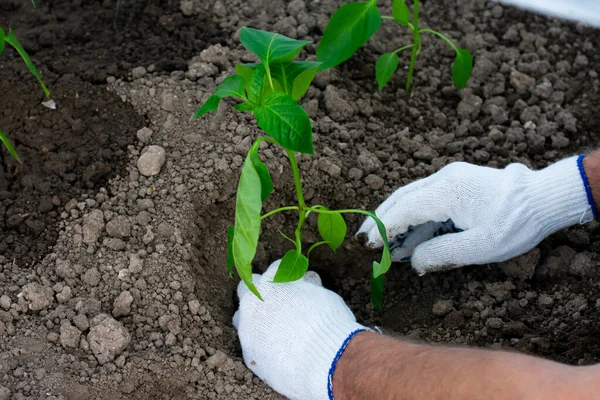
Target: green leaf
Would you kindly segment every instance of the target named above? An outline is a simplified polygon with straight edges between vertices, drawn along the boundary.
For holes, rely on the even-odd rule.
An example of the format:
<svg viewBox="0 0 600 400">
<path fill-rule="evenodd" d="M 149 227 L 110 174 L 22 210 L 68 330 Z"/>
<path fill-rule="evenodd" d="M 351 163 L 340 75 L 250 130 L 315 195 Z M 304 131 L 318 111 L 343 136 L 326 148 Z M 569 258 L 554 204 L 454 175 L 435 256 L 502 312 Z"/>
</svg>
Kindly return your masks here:
<svg viewBox="0 0 600 400">
<path fill-rule="evenodd" d="M 243 76 L 246 81 L 246 88 L 248 88 L 254 71 L 263 64 L 257 63 L 253 63 L 249 64 L 240 64 L 236 65 L 236 71 L 238 75 Z M 273 88 L 271 88 L 270 83 L 266 84 L 263 81 L 263 90 L 262 97 L 265 98 L 270 94 L 274 92 L 282 92 L 283 90 L 280 85 L 278 81 L 273 81 Z M 267 77 L 265 75 L 265 81 L 267 81 Z"/>
<path fill-rule="evenodd" d="M 260 65 L 262 64 L 258 63 L 249 63 L 247 64 L 237 64 L 235 67 L 236 73 L 244 78 L 246 82 L 250 81 L 255 69 Z"/>
<path fill-rule="evenodd" d="M 246 101 L 248 100 L 244 91 L 245 81 L 243 77 L 239 75 L 234 75 L 229 77 L 228 77 L 219 85 L 217 87 L 215 91 L 203 105 L 194 113 L 193 118 L 197 118 L 216 110 L 221 100 L 226 97 L 236 97 Z"/>
<path fill-rule="evenodd" d="M 222 99 L 222 98 L 214 94 L 207 99 L 207 100 L 199 109 L 194 112 L 193 118 L 198 118 L 210 112 L 217 110 L 219 104 Z"/>
<path fill-rule="evenodd" d="M 283 93 L 273 93 L 264 100 L 264 104 L 253 111 L 256 118 L 258 126 L 270 136 L 276 139 L 278 143 L 286 149 L 308 154 L 313 154 L 312 137 L 312 129 L 310 120 L 304 109 L 299 105 L 290 96 Z"/>
<path fill-rule="evenodd" d="M 473 66 L 473 57 L 471 53 L 466 49 L 462 48 L 458 48 L 456 53 L 456 57 L 454 62 L 452 65 L 452 76 L 454 84 L 458 87 L 462 89 L 466 86 L 471 75 Z"/>
<path fill-rule="evenodd" d="M 388 271 L 391 265 L 391 258 L 389 248 L 384 247 L 381 260 L 380 262 L 374 261 L 373 264 L 373 275 L 376 277 L 382 276 L 384 274 Z"/>
<path fill-rule="evenodd" d="M 244 46 L 248 50 L 255 54 L 265 65 L 266 70 L 270 67 L 271 63 L 291 61 L 301 50 L 305 45 L 312 43 L 309 41 L 295 40 L 279 34 L 254 29 L 246 27 L 242 27 L 240 34 L 240 41 Z"/>
<path fill-rule="evenodd" d="M 258 297 L 262 299 L 256 288 L 252 283 L 252 267 L 251 263 L 255 255 L 257 247 L 261 224 L 261 220 L 260 215 L 262 207 L 261 194 L 261 185 L 260 178 L 252 162 L 250 155 L 248 155 L 243 165 L 238 186 L 236 202 L 235 227 L 235 234 L 233 238 L 232 250 L 235 267 L 242 279 L 253 293 Z"/>
<path fill-rule="evenodd" d="M 323 37 L 317 49 L 317 61 L 322 62 L 319 70 L 324 70 L 336 66 L 350 58 L 362 45 L 364 45 L 379 28 L 381 24 L 381 16 L 377 8 L 375 0 L 365 2 L 355 2 L 342 5 L 334 14 L 330 20 L 324 32 Z"/>
<path fill-rule="evenodd" d="M 267 167 L 260 159 L 258 156 L 258 146 L 253 146 L 250 152 L 250 157 L 257 173 L 260 179 L 261 191 L 261 201 L 264 202 L 269 196 L 273 192 L 274 186 Z"/>
<path fill-rule="evenodd" d="M 239 111 L 243 112 L 250 111 L 254 110 L 255 107 L 251 104 L 246 102 L 245 103 L 241 103 L 234 106 L 233 108 Z"/>
<path fill-rule="evenodd" d="M 272 282 L 281 283 L 295 281 L 303 277 L 307 271 L 309 262 L 307 258 L 301 253 L 296 250 L 298 249 L 292 249 L 286 253 L 281 261 L 277 271 Z"/>
<path fill-rule="evenodd" d="M 260 105 L 263 91 L 265 77 L 266 75 L 264 66 L 260 63 L 254 70 L 249 81 L 247 81 L 246 90 L 248 94 L 248 99 L 250 104 L 256 106 Z"/>
<path fill-rule="evenodd" d="M 2 54 L 5 46 L 5 36 L 4 32 L 2 28 L 0 28 L 0 55 Z"/>
<path fill-rule="evenodd" d="M 299 100 L 307 91 L 320 65 L 320 62 L 306 61 L 294 61 L 286 63 L 276 63 L 271 65 L 271 74 L 280 84 L 283 92 L 287 93 L 289 95 L 295 100 Z"/>
<path fill-rule="evenodd" d="M 233 252 L 233 242 L 235 231 L 235 230 L 234 226 L 228 226 L 227 231 L 227 264 L 228 274 L 231 279 L 232 275 L 232 272 L 234 263 Z"/>
<path fill-rule="evenodd" d="M 318 229 L 321 236 L 328 244 L 332 251 L 336 251 L 343 242 L 346 236 L 347 226 L 341 214 L 320 213 L 318 217 Z"/>
<path fill-rule="evenodd" d="M 377 310 L 381 309 L 383 302 L 384 280 L 384 274 L 376 278 L 371 274 L 371 298 L 375 309 Z"/>
<path fill-rule="evenodd" d="M 50 98 L 50 92 L 44 83 L 37 69 L 28 54 L 24 49 L 11 28 L 9 28 L 9 33 L 4 39 L 6 43 L 7 43 L 17 50 L 23 60 L 32 74 L 35 76 L 43 90 L 47 98 Z"/>
<path fill-rule="evenodd" d="M 400 24 L 408 26 L 410 22 L 410 12 L 404 0 L 393 0 L 392 5 L 392 14 L 396 22 Z"/>
<path fill-rule="evenodd" d="M 389 269 L 391 265 L 391 256 L 390 252 L 388 239 L 385 227 L 381 220 L 378 218 L 374 212 L 369 212 L 369 214 L 375 221 L 379 232 L 384 242 L 382 257 L 380 262 L 374 261 L 373 264 L 373 275 L 375 279 L 386 273 Z"/>
<path fill-rule="evenodd" d="M 386 53 L 382 55 L 377 59 L 376 66 L 376 77 L 380 91 L 383 89 L 389 80 L 398 68 L 399 60 L 397 53 L 393 52 L 391 53 Z"/>
<path fill-rule="evenodd" d="M 20 163 L 21 163 L 21 161 L 14 147 L 8 138 L 0 129 L 0 140 L 4 145 L 9 153 L 14 159 Z"/>
</svg>

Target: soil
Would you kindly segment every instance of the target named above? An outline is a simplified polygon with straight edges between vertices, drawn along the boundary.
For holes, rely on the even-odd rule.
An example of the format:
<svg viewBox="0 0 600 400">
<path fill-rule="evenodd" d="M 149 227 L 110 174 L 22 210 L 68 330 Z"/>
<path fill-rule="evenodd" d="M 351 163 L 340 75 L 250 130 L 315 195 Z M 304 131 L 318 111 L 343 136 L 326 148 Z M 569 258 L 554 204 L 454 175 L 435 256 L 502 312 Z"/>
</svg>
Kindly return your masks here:
<svg viewBox="0 0 600 400">
<path fill-rule="evenodd" d="M 236 181 L 245 153 L 259 132 L 250 116 L 234 113 L 227 103 L 203 120 L 190 121 L 188 117 L 237 63 L 253 59 L 237 43 L 239 28 L 245 25 L 317 41 L 329 17 L 341 1 L 203 1 L 197 0 L 120 2 L 83 0 L 40 2 L 36 9 L 22 1 L 10 0 L 1 3 L 2 27 L 12 26 L 41 71 L 58 105 L 54 111 L 40 105 L 44 95 L 18 59 L 8 48 L 0 59 L 0 87 L 10 99 L 0 112 L 0 126 L 15 143 L 24 163 L 19 165 L 4 155 L 0 184 L 0 398 L 129 399 L 281 399 L 245 368 L 231 318 L 236 307 L 235 280 L 228 279 L 225 266 L 226 226 L 232 222 Z M 444 32 L 475 54 L 474 78 L 463 92 L 451 86 L 452 53 L 434 38 L 425 38 L 411 96 L 402 91 L 405 72 L 398 72 L 382 92 L 377 92 L 373 65 L 378 54 L 404 44 L 408 33 L 388 24 L 354 58 L 337 69 L 319 74 L 303 101 L 313 121 L 316 154 L 299 159 L 307 201 L 335 208 L 374 208 L 395 189 L 459 160 L 498 168 L 517 161 L 536 169 L 598 145 L 598 118 L 593 112 L 600 100 L 598 34 L 585 26 L 562 23 L 479 0 L 422 3 L 423 23 Z M 368 271 L 373 257 L 350 238 L 334 258 L 325 247 L 316 251 L 312 262 L 328 287 L 343 295 L 361 323 L 379 326 L 387 333 L 429 342 L 515 349 L 572 364 L 600 362 L 598 311 L 600 307 L 600 224 L 594 222 L 559 232 L 525 255 L 506 263 L 461 269 L 419 277 L 405 264 L 396 264 L 386 278 L 385 308 L 375 312 L 369 303 Z M 260 152 L 272 173 L 277 190 L 267 203 L 267 209 L 294 203 L 290 174 L 283 151 L 267 146 Z M 276 228 L 292 229 L 294 215 L 278 215 L 265 223 L 255 266 L 259 272 L 288 249 Z M 310 219 L 305 241 L 315 241 L 315 221 Z M 161 173 L 145 177 L 146 160 Z M 362 220 L 349 216 L 349 229 L 354 231 Z M 153 153 L 158 145 L 164 150 L 166 161 Z M 314 57 L 314 45 L 303 55 Z"/>
</svg>

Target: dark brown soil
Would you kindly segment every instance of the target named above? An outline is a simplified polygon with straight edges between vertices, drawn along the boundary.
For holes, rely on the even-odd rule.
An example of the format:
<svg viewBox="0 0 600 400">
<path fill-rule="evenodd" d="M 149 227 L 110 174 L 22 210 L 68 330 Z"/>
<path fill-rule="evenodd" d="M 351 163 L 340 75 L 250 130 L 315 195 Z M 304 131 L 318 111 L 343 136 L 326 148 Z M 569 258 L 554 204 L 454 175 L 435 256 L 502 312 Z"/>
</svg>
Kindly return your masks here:
<svg viewBox="0 0 600 400">
<path fill-rule="evenodd" d="M 0 26 L 13 27 L 42 73 L 58 105 L 55 111 L 41 106 L 42 92 L 15 53 L 7 49 L 0 59 L 0 88 L 5 100 L 0 111 L 0 127 L 15 143 L 24 164 L 18 165 L 4 154 L 0 169 L 0 291 L 11 303 L 0 311 L 0 391 L 7 387 L 16 398 L 52 395 L 81 399 L 214 399 L 279 398 L 243 367 L 236 333 L 230 322 L 237 303 L 236 284 L 226 273 L 226 227 L 233 220 L 235 189 L 243 155 L 259 131 L 250 116 L 237 114 L 226 104 L 204 120 L 188 122 L 193 110 L 237 62 L 250 60 L 239 44 L 236 32 L 245 25 L 318 41 L 328 17 L 342 1 L 277 1 L 123 0 L 117 16 L 116 1 L 75 0 L 39 1 L 36 10 L 25 0 L 0 1 Z M 373 78 L 376 55 L 406 43 L 408 35 L 390 23 L 346 64 L 319 75 L 303 100 L 313 122 L 316 154 L 299 160 L 307 202 L 335 208 L 373 209 L 396 188 L 431 174 L 455 160 L 500 168 L 515 161 L 539 169 L 561 158 L 598 146 L 600 41 L 596 31 L 476 0 L 439 3 L 423 1 L 422 22 L 447 34 L 475 53 L 475 72 L 467 89 L 460 91 L 451 86 L 450 67 L 452 55 L 441 42 L 425 37 L 411 96 L 403 92 L 405 73 L 402 68 L 380 93 Z M 511 348 L 573 364 L 600 362 L 600 310 L 600 223 L 594 222 L 555 234 L 515 263 L 471 267 L 418 277 L 407 264 L 395 264 L 387 276 L 384 309 L 375 312 L 370 304 L 369 271 L 373 258 L 350 237 L 335 256 L 325 247 L 311 255 L 311 267 L 320 273 L 326 286 L 343 295 L 361 323 L 380 326 L 386 333 L 434 343 Z M 89 327 L 81 324 L 82 315 L 91 320 L 100 313 L 112 315 L 131 335 L 131 343 L 114 361 L 100 366 L 88 344 Z M 260 273 L 290 247 L 276 229 L 293 230 L 294 214 L 271 217 L 264 225 L 254 268 Z M 261 151 L 277 187 L 265 208 L 294 204 L 295 196 L 286 157 L 273 146 Z M 107 224 L 117 217 L 130 229 L 119 241 L 102 226 L 94 243 L 82 243 L 81 235 L 94 211 Z M 167 160 L 159 175 L 142 177 L 135 163 L 147 144 L 163 146 Z M 30 310 L 22 288 L 33 281 L 52 293 L 50 304 L 38 313 Z M 114 302 L 127 291 L 133 299 L 129 314 L 114 313 Z M 72 346 L 62 343 L 64 325 L 76 326 L 82 338 Z M 446 315 L 435 315 L 431 307 L 440 300 L 452 300 Z M 309 219 L 304 239 L 308 244 L 317 240 L 315 220 Z M 139 141 L 134 133 L 143 126 L 152 129 L 151 138 Z M 199 77 L 191 72 L 196 61 L 210 71 Z M 349 233 L 357 230 L 362 218 L 349 216 Z M 132 273 L 131 260 L 137 256 L 144 266 Z M 516 72 L 528 74 L 529 84 L 514 79 Z M 134 78 L 135 67 L 145 67 L 146 73 Z M 315 46 L 309 46 L 304 56 L 313 57 Z"/>
<path fill-rule="evenodd" d="M 84 1 L 39 1 L 36 9 L 24 1 L 8 0 L 0 3 L 1 27 L 11 27 L 39 68 L 57 103 L 57 110 L 50 110 L 42 106 L 43 94 L 16 53 L 7 49 L 0 60 L 0 88 L 6 99 L 0 111 L 0 127 L 14 142 L 24 164 L 18 165 L 2 150 L 4 161 L 0 167 L 0 253 L 16 261 L 29 263 L 43 256 L 56 239 L 60 211 L 69 200 L 85 193 L 91 194 L 110 178 L 122 172 L 127 146 L 133 143 L 135 131 L 142 127 L 143 117 L 138 116 L 128 104 L 106 91 L 103 85 L 109 75 L 119 77 L 127 76 L 133 65 L 154 65 L 156 70 L 166 72 L 186 68 L 186 61 L 210 44 L 218 43 L 223 34 L 208 17 L 184 18 L 178 11 L 179 1 L 153 1 L 123 2 L 118 11 L 114 2 Z"/>
</svg>

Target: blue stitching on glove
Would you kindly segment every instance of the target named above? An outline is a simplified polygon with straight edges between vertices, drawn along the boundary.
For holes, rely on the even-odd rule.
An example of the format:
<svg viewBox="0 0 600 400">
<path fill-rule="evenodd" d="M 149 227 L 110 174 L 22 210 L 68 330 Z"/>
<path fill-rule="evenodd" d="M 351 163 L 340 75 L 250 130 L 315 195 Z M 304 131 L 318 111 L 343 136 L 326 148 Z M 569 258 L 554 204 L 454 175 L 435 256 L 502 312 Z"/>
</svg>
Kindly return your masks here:
<svg viewBox="0 0 600 400">
<path fill-rule="evenodd" d="M 585 156 L 584 154 L 580 154 L 577 160 L 577 165 L 583 182 L 587 197 L 589 205 L 591 206 L 593 214 L 595 218 L 599 218 L 598 212 L 596 206 L 591 190 L 588 179 L 583 166 L 583 159 Z"/>
<path fill-rule="evenodd" d="M 332 386 L 333 375 L 335 371 L 338 362 L 344 351 L 348 345 L 350 341 L 356 334 L 367 330 L 365 329 L 357 329 L 349 334 L 349 336 L 345 339 L 340 348 L 336 354 L 332 362 L 328 375 L 328 394 L 329 400 L 334 400 Z"/>
</svg>

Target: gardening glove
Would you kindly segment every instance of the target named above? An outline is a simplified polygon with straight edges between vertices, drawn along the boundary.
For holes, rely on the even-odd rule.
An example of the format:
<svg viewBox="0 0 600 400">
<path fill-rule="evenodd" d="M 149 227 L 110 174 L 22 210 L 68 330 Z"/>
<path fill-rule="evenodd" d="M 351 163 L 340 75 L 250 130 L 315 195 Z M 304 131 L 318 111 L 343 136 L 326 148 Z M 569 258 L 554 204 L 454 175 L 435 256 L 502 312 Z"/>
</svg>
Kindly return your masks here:
<svg viewBox="0 0 600 400">
<path fill-rule="evenodd" d="M 331 381 L 337 360 L 350 339 L 354 334 L 368 329 L 357 323 L 351 311 L 339 295 L 322 287 L 320 277 L 315 272 L 309 271 L 302 279 L 288 283 L 272 283 L 280 261 L 273 263 L 263 275 L 253 274 L 253 282 L 264 300 L 262 301 L 249 291 L 244 282 L 240 282 L 238 289 L 240 308 L 234 315 L 233 324 L 237 330 L 242 347 L 244 361 L 248 368 L 275 390 L 290 399 L 303 399 L 318 400 L 332 398 Z"/>
<path fill-rule="evenodd" d="M 410 260 L 417 273 L 423 275 L 428 272 L 470 265 L 504 261 L 527 252 L 553 232 L 571 225 L 591 221 L 596 210 L 580 155 L 565 159 L 539 171 L 533 171 L 521 164 L 511 164 L 503 170 L 477 166 L 461 162 L 450 164 L 431 176 L 398 189 L 375 211 L 386 227 L 393 261 Z M 376 248 L 384 245 L 373 220 L 366 220 L 358 232 L 359 239 L 366 240 L 367 247 Z"/>
</svg>

